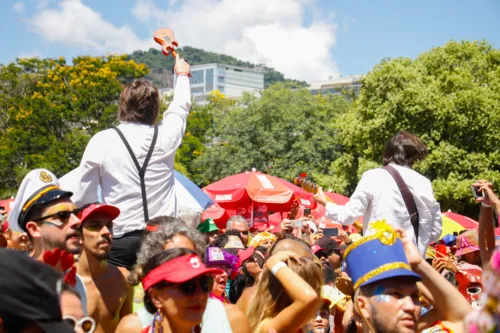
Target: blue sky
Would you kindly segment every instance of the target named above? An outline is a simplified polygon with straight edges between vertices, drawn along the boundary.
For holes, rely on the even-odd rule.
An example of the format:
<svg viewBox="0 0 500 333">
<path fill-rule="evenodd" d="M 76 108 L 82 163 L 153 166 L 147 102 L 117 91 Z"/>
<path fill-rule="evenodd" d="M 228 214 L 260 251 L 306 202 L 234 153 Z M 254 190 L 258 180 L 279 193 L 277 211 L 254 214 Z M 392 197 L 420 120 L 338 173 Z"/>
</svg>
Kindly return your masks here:
<svg viewBox="0 0 500 333">
<path fill-rule="evenodd" d="M 475 1 L 450 0 L 424 1 L 284 0 L 21 0 L 17 1 L 1 0 L 0 5 L 0 35 L 2 46 L 0 62 L 5 64 L 20 56 L 64 57 L 69 58 L 83 54 L 100 55 L 129 52 L 135 49 L 145 49 L 155 46 L 151 39 L 152 31 L 166 24 L 175 30 L 180 43 L 229 54 L 245 60 L 264 63 L 281 71 L 287 76 L 311 81 L 333 76 L 365 73 L 383 58 L 405 56 L 412 57 L 451 40 L 474 40 L 485 39 L 496 47 L 500 48 L 500 1 L 493 0 Z"/>
</svg>

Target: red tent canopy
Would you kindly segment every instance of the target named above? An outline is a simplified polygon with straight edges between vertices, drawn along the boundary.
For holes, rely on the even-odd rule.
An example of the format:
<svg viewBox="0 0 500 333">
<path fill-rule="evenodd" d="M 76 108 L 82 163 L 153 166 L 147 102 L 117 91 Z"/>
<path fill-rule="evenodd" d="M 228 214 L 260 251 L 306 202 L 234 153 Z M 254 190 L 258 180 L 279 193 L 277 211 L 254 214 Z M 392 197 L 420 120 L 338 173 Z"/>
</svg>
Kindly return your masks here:
<svg viewBox="0 0 500 333">
<path fill-rule="evenodd" d="M 296 198 L 300 200 L 306 198 L 310 198 L 310 204 L 313 205 L 312 195 L 305 192 L 298 187 L 279 178 L 269 175 L 254 171 L 233 175 L 206 186 L 203 190 L 213 201 L 218 203 L 222 208 L 229 209 L 237 209 L 241 207 L 247 207 L 254 203 L 267 205 L 266 210 L 274 212 L 290 210 L 291 205 Z"/>
</svg>

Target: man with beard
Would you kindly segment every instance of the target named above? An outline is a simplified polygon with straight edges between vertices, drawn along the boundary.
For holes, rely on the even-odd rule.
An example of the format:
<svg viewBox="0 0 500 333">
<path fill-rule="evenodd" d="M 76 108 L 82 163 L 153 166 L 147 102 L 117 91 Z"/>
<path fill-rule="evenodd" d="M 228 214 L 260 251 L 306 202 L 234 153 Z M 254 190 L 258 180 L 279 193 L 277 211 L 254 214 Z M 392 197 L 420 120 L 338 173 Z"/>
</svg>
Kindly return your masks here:
<svg viewBox="0 0 500 333">
<path fill-rule="evenodd" d="M 80 220 L 76 215 L 78 211 L 70 198 L 73 193 L 61 190 L 57 179 L 50 171 L 43 169 L 36 169 L 29 172 L 24 178 L 20 186 L 11 212 L 8 219 L 9 226 L 13 231 L 26 232 L 33 245 L 32 257 L 37 260 L 42 261 L 43 252 L 58 248 L 74 254 L 80 254 L 81 248 L 79 234 Z"/>
<path fill-rule="evenodd" d="M 91 204 L 83 207 L 80 217 L 82 222 L 81 229 L 83 244 L 83 252 L 77 264 L 77 271 L 84 283 L 88 297 L 87 309 L 89 314 L 96 322 L 96 333 L 102 332 L 107 333 L 114 332 L 121 318 L 132 313 L 133 292 L 123 275 L 117 267 L 107 262 L 111 250 L 112 240 L 113 221 L 120 213 L 118 208 L 110 205 L 98 204 Z"/>
<path fill-rule="evenodd" d="M 376 221 L 370 225 L 372 234 L 354 243 L 346 249 L 344 253 L 349 275 L 352 279 L 353 287 L 355 291 L 353 301 L 355 313 L 362 319 L 364 332 L 385 333 L 409 333 L 420 332 L 430 328 L 430 331 L 458 331 L 464 316 L 472 309 L 465 299 L 454 286 L 449 283 L 429 264 L 421 256 L 417 247 L 409 236 L 402 230 L 395 231 L 391 226 L 383 221 Z M 421 317 L 420 293 L 426 295 L 434 308 Z"/>
</svg>

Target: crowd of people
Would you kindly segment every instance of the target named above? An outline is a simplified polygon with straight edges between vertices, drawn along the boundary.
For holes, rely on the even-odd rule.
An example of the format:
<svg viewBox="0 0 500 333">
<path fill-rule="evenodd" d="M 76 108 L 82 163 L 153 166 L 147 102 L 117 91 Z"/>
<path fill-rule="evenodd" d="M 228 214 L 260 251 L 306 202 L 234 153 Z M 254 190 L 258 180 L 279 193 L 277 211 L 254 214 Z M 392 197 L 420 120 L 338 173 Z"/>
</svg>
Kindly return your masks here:
<svg viewBox="0 0 500 333">
<path fill-rule="evenodd" d="M 125 88 L 120 97 L 120 126 L 96 134 L 87 147 L 79 167 L 59 180 L 49 169 L 34 169 L 27 174 L 18 188 L 14 203 L 1 229 L 0 270 L 0 333 L 36 332 L 215 333 L 236 332 L 277 333 L 284 332 L 341 333 L 364 332 L 387 333 L 423 332 L 500 332 L 500 248 L 494 233 L 495 217 L 500 215 L 500 201 L 489 182 L 483 179 L 471 184 L 481 195 L 476 199 L 480 207 L 479 229 L 443 236 L 439 204 L 434 197 L 430 181 L 412 169 L 415 162 L 426 158 L 427 150 L 420 138 L 402 131 L 389 140 L 383 154 L 384 168 L 366 171 L 348 204 L 341 206 L 328 202 L 320 188 L 314 197 L 318 204 L 325 205 L 326 215 L 341 226 L 335 236 L 326 236 L 311 214 L 293 220 L 285 219 L 278 228 L 255 224 L 240 215 L 232 216 L 222 225 L 196 214 L 177 216 L 177 203 L 173 189 L 173 167 L 175 152 L 182 140 L 189 110 L 189 64 L 177 57 L 174 69 L 177 75 L 174 99 L 159 123 L 159 93 L 152 84 L 144 80 L 136 80 Z M 363 215 L 363 229 L 353 233 L 346 227 Z M 102 203 L 97 202 L 97 187 L 103 192 Z"/>
</svg>

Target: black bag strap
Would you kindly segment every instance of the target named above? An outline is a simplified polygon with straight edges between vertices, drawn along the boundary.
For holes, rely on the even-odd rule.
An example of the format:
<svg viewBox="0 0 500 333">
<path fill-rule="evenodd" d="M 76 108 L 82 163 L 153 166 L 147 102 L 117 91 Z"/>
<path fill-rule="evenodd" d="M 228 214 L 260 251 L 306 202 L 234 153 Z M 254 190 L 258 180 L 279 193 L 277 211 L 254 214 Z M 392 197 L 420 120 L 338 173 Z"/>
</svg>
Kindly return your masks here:
<svg viewBox="0 0 500 333">
<path fill-rule="evenodd" d="M 138 162 L 136 157 L 133 152 L 128 142 L 122 132 L 116 127 L 112 127 L 118 134 L 125 145 L 139 173 L 141 190 L 143 205 L 144 216 L 145 222 L 149 222 L 149 216 L 147 200 L 145 182 L 145 172 L 157 141 L 158 132 L 158 128 L 156 125 L 154 128 L 154 133 L 151 145 L 145 159 L 144 163 L 141 168 Z"/>
<path fill-rule="evenodd" d="M 400 174 L 396 169 L 389 165 L 385 166 L 384 165 L 384 169 L 389 172 L 395 181 L 400 191 L 405 204 L 407 209 L 410 216 L 410 220 L 412 224 L 416 240 L 416 244 L 418 244 L 419 224 L 419 214 L 413 197 L 407 185 L 404 181 Z"/>
</svg>

